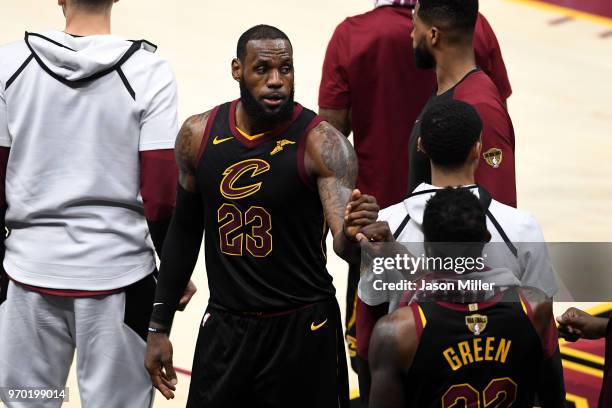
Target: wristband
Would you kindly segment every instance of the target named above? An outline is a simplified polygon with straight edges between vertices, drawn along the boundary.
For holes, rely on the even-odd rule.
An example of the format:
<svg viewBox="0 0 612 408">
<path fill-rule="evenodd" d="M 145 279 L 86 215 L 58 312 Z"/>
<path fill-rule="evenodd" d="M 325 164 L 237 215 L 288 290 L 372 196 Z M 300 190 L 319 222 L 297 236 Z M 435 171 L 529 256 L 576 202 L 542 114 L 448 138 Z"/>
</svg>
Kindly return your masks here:
<svg viewBox="0 0 612 408">
<path fill-rule="evenodd" d="M 168 329 L 162 328 L 157 328 L 149 327 L 148 330 L 149 333 L 155 333 L 164 334 L 168 334 Z"/>
<path fill-rule="evenodd" d="M 155 303 L 151 314 L 150 321 L 161 325 L 167 327 L 171 327 L 172 325 L 174 314 L 174 309 L 169 307 L 163 303 Z M 159 282 L 158 284 L 157 291 L 160 291 Z"/>
</svg>

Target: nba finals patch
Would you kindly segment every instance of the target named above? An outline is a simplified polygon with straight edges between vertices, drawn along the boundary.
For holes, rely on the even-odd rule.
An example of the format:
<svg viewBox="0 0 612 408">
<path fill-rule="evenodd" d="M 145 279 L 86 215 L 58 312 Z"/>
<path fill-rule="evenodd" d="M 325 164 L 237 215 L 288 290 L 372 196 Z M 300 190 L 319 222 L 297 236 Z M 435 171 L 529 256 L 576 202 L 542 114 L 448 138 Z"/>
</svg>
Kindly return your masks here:
<svg viewBox="0 0 612 408">
<path fill-rule="evenodd" d="M 473 334 L 477 336 L 481 334 L 485 330 L 488 320 L 487 316 L 477 314 L 466 316 L 465 319 L 466 325 Z"/>
<path fill-rule="evenodd" d="M 492 148 L 483 153 L 483 156 L 485 160 L 490 166 L 494 168 L 498 168 L 501 164 L 503 158 L 502 154 L 502 150 L 498 148 Z"/>
<path fill-rule="evenodd" d="M 290 145 L 295 144 L 295 142 L 284 139 L 283 140 L 277 141 L 276 147 L 274 148 L 270 154 L 270 155 L 274 155 L 284 150 L 284 148 L 286 145 Z"/>
</svg>

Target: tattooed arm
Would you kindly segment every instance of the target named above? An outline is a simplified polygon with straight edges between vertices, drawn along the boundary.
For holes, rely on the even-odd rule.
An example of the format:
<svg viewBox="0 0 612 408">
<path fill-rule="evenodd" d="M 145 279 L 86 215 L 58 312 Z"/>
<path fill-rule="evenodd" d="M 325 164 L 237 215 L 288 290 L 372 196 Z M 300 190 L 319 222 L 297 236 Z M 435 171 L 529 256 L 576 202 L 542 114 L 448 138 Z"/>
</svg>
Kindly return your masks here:
<svg viewBox="0 0 612 408">
<path fill-rule="evenodd" d="M 198 192 L 195 174 L 196 163 L 195 162 L 202 140 L 207 122 L 211 111 L 202 114 L 194 115 L 190 117 L 185 121 L 178 134 L 175 145 L 175 155 L 179 170 L 179 183 L 186 191 L 194 192 Z"/>
<path fill-rule="evenodd" d="M 181 298 L 187 296 L 186 288 L 197 262 L 204 229 L 203 208 L 202 198 L 197 186 L 195 160 L 200 147 L 209 113 L 190 117 L 185 121 L 176 140 L 175 151 L 176 159 L 179 169 L 179 182 L 175 209 L 162 252 L 159 279 L 157 284 L 153 309 L 149 326 L 162 331 L 148 334 L 145 364 L 154 385 L 167 399 L 173 398 L 177 380 L 172 361 L 173 351 L 169 336 L 169 332 L 175 312 L 180 308 Z"/>
<path fill-rule="evenodd" d="M 309 133 L 306 149 L 305 164 L 308 174 L 316 180 L 319 194 L 327 221 L 334 238 L 334 249 L 337 254 L 349 262 L 359 261 L 359 247 L 355 238 L 361 227 L 377 220 L 379 208 L 374 197 L 361 194 L 358 190 L 354 190 L 357 176 L 357 160 L 354 150 L 344 135 L 327 122 L 322 122 Z M 352 207 L 352 211 L 347 211 L 347 203 Z"/>
</svg>

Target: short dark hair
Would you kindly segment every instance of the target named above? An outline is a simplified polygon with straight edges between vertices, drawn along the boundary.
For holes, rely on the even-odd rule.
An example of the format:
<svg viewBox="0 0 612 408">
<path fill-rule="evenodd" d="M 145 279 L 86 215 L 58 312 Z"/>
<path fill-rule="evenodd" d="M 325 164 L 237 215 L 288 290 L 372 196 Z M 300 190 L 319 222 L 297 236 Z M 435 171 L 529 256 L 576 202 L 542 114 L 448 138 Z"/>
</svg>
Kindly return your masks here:
<svg viewBox="0 0 612 408">
<path fill-rule="evenodd" d="M 421 121 L 420 134 L 422 146 L 432 162 L 436 165 L 451 169 L 457 168 L 465 164 L 470 151 L 480 138 L 482 130 L 482 122 L 475 108 L 465 102 L 457 100 L 450 100 L 437 103 L 428 108 L 424 113 Z"/>
<path fill-rule="evenodd" d="M 269 25 L 261 24 L 253 27 L 244 32 L 240 37 L 237 44 L 237 49 L 236 53 L 237 57 L 242 62 L 246 56 L 246 51 L 247 43 L 252 40 L 269 39 L 282 39 L 288 41 L 291 46 L 291 42 L 288 37 L 284 32 L 277 28 Z"/>
<path fill-rule="evenodd" d="M 79 7 L 91 10 L 100 10 L 112 5 L 114 0 L 73 0 L 75 5 Z"/>
<path fill-rule="evenodd" d="M 478 0 L 419 0 L 419 10 L 418 14 L 419 18 L 432 25 L 437 25 L 452 30 L 458 30 L 467 33 L 473 33 L 477 18 L 479 5 Z"/>
<path fill-rule="evenodd" d="M 427 202 L 424 213 L 422 226 L 425 242 L 453 242 L 484 243 L 489 239 L 487 227 L 485 211 L 477 197 L 468 188 L 453 188 L 449 187 L 439 191 Z"/>
</svg>

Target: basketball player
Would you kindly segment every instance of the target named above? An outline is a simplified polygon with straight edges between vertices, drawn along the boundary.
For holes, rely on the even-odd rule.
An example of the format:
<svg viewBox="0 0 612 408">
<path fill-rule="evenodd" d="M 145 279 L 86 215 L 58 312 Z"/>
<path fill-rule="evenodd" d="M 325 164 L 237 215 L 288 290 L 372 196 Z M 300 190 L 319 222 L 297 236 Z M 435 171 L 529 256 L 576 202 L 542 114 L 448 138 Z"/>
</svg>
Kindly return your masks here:
<svg viewBox="0 0 612 408">
<path fill-rule="evenodd" d="M 491 406 L 533 407 L 536 393 L 541 407 L 563 407 L 565 396 L 563 378 L 559 368 L 544 364 L 554 355 L 557 345 L 556 329 L 552 315 L 552 302 L 537 291 L 510 287 L 503 290 L 485 291 L 452 290 L 446 291 L 420 290 L 416 300 L 379 321 L 373 333 L 370 357 L 372 380 L 370 408 L 429 407 L 452 407 L 461 404 L 466 407 Z M 448 188 L 436 193 L 428 202 L 424 212 L 423 225 L 427 257 L 448 257 L 447 253 L 439 252 L 436 242 L 485 242 L 491 237 L 487 229 L 485 212 L 476 195 L 465 189 Z M 431 281 L 457 282 L 462 279 L 453 272 L 436 272 Z M 555 378 L 555 382 L 547 382 L 546 387 L 538 387 L 542 377 Z M 464 303 L 458 300 L 467 297 L 481 298 L 477 303 Z M 541 371 L 545 366 L 551 371 Z"/>
<path fill-rule="evenodd" d="M 422 111 L 435 86 L 435 75 L 433 71 L 418 69 L 414 61 L 412 44 L 408 37 L 413 28 L 413 10 L 417 0 L 375 0 L 374 10 L 355 16 L 348 17 L 337 26 L 327 47 L 319 91 L 319 115 L 348 137 L 352 133 L 359 166 L 357 188 L 364 193 L 374 195 L 380 207 L 387 207 L 404 199 L 408 193 L 409 147 L 409 137 L 416 119 Z M 493 80 L 505 100 L 511 93 L 511 88 L 497 38 L 485 17 L 479 14 L 474 35 L 474 47 L 477 63 Z M 357 287 L 359 280 L 359 264 L 349 266 L 346 308 L 346 338 L 353 368 L 357 371 L 359 363 L 356 352 L 356 321 Z"/>
<path fill-rule="evenodd" d="M 592 339 L 590 340 L 605 338 L 605 364 L 603 381 L 600 394 L 598 407 L 608 407 L 612 406 L 612 325 L 609 318 L 605 318 L 593 316 L 579 309 L 571 307 L 557 319 L 559 326 L 558 328 L 560 336 L 569 341 L 573 342 L 579 339 Z"/>
<path fill-rule="evenodd" d="M 380 211 L 378 223 L 364 227 L 363 232 L 380 240 L 403 242 L 415 253 L 422 253 L 423 232 L 422 227 L 424 210 L 427 202 L 438 189 L 449 186 L 466 188 L 477 196 L 486 210 L 488 230 L 492 237 L 491 241 L 497 243 L 490 246 L 487 251 L 487 264 L 492 267 L 503 267 L 511 270 L 523 286 L 536 287 L 552 298 L 557 290 L 555 275 L 540 226 L 535 218 L 530 214 L 498 202 L 483 188 L 475 184 L 475 173 L 480 161 L 482 145 L 482 123 L 476 110 L 465 102 L 450 99 L 430 106 L 423 115 L 420 128 L 421 133 L 417 143 L 430 160 L 432 184 L 422 183 L 403 201 Z M 398 307 L 402 296 L 402 292 L 375 290 L 374 281 L 379 280 L 390 283 L 402 281 L 405 275 L 387 270 L 383 275 L 366 274 L 362 276 L 359 285 L 359 297 L 361 301 L 357 320 L 358 330 L 358 352 L 361 358 L 367 359 L 370 335 L 377 320 Z"/>
<path fill-rule="evenodd" d="M 486 189 L 476 184 L 475 178 L 482 151 L 482 122 L 475 108 L 463 101 L 450 99 L 433 104 L 424 112 L 420 125 L 421 133 L 417 141 L 419 149 L 430 161 L 432 184 L 422 183 L 403 201 L 380 211 L 378 221 L 386 222 L 389 228 L 387 235 L 390 239 L 400 242 L 417 244 L 423 242 L 423 214 L 427 202 L 441 187 L 465 187 L 477 195 L 486 209 L 487 227 L 492 237 L 492 242 L 505 243 L 488 251 L 488 265 L 509 267 L 521 282 L 522 286 L 536 287 L 552 298 L 557 291 L 554 271 L 546 246 L 536 244 L 545 242 L 543 233 L 536 219 L 529 213 L 503 204 L 492 198 Z M 398 306 L 399 297 L 389 298 L 393 293 L 372 290 L 371 274 L 361 278 L 359 295 L 361 300 L 372 307 L 388 301 L 390 312 Z M 368 227 L 363 230 L 367 233 L 372 227 Z M 415 252 L 422 251 L 419 245 Z"/>
<path fill-rule="evenodd" d="M 516 195 L 514 153 L 514 133 L 512 124 L 498 89 L 491 80 L 476 64 L 473 45 L 473 36 L 478 14 L 478 0 L 457 1 L 453 0 L 420 0 L 415 9 L 414 17 L 413 44 L 417 66 L 424 69 L 435 68 L 437 80 L 437 90 L 427 103 L 425 108 L 445 100 L 452 99 L 462 100 L 475 107 L 482 120 L 483 125 L 482 140 L 482 151 L 479 165 L 476 172 L 476 181 L 490 192 L 493 198 L 504 204 L 516 207 Z M 422 182 L 431 183 L 431 176 L 429 162 L 425 154 L 418 150 L 417 141 L 420 130 L 420 117 L 415 124 L 410 141 L 409 178 L 409 190 L 413 191 Z"/>
<path fill-rule="evenodd" d="M 155 46 L 145 41 L 131 42 L 109 34 L 113 0 L 58 0 L 67 21 L 64 32 L 27 33 L 24 40 L 0 47 L 0 135 L 2 175 L 6 174 L 6 198 L 0 194 L 9 232 L 3 266 L 11 281 L 1 287 L 0 314 L 0 389 L 6 391 L 34 387 L 55 392 L 64 388 L 76 348 L 76 371 L 83 407 L 146 407 L 152 404 L 154 390 L 142 362 L 155 284 L 155 247 L 161 248 L 173 208 L 177 171 L 173 156 L 173 140 L 177 130 L 176 85 L 169 64 L 154 55 Z M 34 401 L 37 406 L 60 407 L 62 400 Z M 31 406 L 33 401 L 6 401 L 9 407 Z M 4 192 L 4 176 L 0 183 Z"/>
<path fill-rule="evenodd" d="M 176 209 L 163 252 L 160 275 L 151 324 L 146 364 L 154 383 L 166 398 L 172 398 L 176 382 L 168 333 L 179 296 L 194 268 L 204 232 L 210 301 L 202 322 L 195 352 L 188 407 L 234 407 L 251 405 L 271 407 L 344 407 L 348 405 L 347 372 L 339 311 L 331 278 L 326 269 L 325 238 L 329 227 L 334 237 L 334 251 L 346 259 L 354 260 L 360 251 L 355 239 L 360 226 L 375 221 L 378 208 L 373 198 L 353 190 L 358 166 L 354 151 L 344 136 L 310 111 L 293 101 L 294 87 L 293 49 L 288 37 L 276 27 L 258 25 L 246 31 L 238 40 L 237 57 L 232 62 L 232 76 L 240 85 L 240 99 L 223 104 L 203 114 L 194 116 L 185 122 L 176 142 L 177 159 L 180 170 Z M 345 206 L 350 198 L 357 217 L 343 221 Z"/>
</svg>

